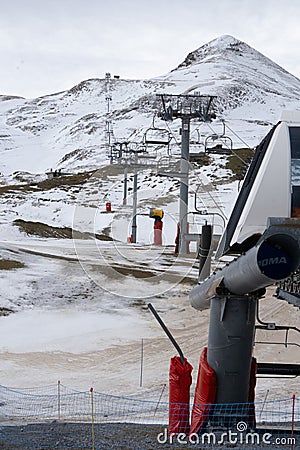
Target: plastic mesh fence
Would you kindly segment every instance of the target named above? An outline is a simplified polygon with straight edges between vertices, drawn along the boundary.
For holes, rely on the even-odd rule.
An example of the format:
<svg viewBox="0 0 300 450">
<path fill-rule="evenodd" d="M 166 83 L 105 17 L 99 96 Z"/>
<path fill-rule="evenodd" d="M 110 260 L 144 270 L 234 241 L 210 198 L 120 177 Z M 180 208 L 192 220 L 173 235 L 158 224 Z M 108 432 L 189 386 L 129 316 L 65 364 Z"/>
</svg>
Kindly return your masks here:
<svg viewBox="0 0 300 450">
<path fill-rule="evenodd" d="M 197 434 L 172 436 L 168 435 L 169 405 L 159 390 L 151 393 L 158 397 L 154 402 L 144 399 L 145 394 L 141 394 L 140 398 L 109 395 L 93 391 L 77 392 L 59 384 L 36 389 L 14 389 L 0 386 L 0 448 L 5 450 L 14 449 L 62 449 L 66 448 L 79 449 L 113 449 L 117 448 L 128 449 L 185 448 L 220 448 L 252 449 L 273 448 L 300 449 L 300 402 L 297 398 L 249 404 L 207 405 L 207 414 L 205 426 L 200 429 Z M 177 412 L 187 408 L 175 408 Z M 189 408 L 192 413 L 193 404 Z"/>
</svg>

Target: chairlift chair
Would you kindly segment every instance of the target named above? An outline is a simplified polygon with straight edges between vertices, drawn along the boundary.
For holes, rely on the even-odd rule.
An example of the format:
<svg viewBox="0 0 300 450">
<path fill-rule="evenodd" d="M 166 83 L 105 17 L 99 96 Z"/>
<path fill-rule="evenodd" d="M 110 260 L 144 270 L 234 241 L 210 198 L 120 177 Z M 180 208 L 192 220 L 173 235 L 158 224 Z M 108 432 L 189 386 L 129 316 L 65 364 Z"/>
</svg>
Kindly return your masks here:
<svg viewBox="0 0 300 450">
<path fill-rule="evenodd" d="M 231 154 L 233 145 L 232 139 L 228 136 L 224 135 L 212 134 L 205 139 L 205 153 L 224 154 Z"/>
<path fill-rule="evenodd" d="M 145 144 L 156 145 L 169 145 L 171 138 L 170 132 L 167 129 L 161 128 L 152 127 L 147 129 L 144 135 L 144 142 Z"/>
</svg>

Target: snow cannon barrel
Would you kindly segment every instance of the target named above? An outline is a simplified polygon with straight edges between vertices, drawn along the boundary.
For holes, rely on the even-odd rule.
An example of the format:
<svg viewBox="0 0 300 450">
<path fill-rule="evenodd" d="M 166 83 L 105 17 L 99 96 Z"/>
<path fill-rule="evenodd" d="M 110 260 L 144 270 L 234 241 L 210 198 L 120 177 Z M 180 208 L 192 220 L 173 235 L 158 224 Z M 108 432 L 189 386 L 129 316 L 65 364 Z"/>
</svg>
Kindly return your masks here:
<svg viewBox="0 0 300 450">
<path fill-rule="evenodd" d="M 259 290 L 268 286 L 291 275 L 300 266 L 300 255 L 299 240 L 287 232 L 279 232 L 260 239 L 256 246 L 252 248 L 245 253 L 199 284 L 192 289 L 189 295 L 191 305 L 196 309 L 201 310 L 209 307 L 209 300 L 218 294 L 218 288 L 224 288 L 232 294 L 243 295 Z"/>
<path fill-rule="evenodd" d="M 162 219 L 164 215 L 164 211 L 159 209 L 151 208 L 149 213 L 149 217 L 154 219 L 154 240 L 153 244 L 158 246 L 162 246 L 162 232 L 163 224 Z"/>
<path fill-rule="evenodd" d="M 155 219 L 162 219 L 164 215 L 164 211 L 159 209 L 151 208 L 149 213 L 149 217 Z"/>
</svg>

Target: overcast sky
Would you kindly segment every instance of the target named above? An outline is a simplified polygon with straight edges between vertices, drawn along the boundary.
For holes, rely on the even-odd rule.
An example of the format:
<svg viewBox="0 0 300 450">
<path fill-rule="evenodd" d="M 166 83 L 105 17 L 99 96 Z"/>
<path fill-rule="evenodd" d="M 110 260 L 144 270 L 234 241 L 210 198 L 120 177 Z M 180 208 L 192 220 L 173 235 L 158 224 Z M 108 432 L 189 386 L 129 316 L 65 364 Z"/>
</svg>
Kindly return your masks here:
<svg viewBox="0 0 300 450">
<path fill-rule="evenodd" d="M 0 94 L 10 94 L 28 97 L 35 97 L 56 92 L 70 88 L 82 80 L 90 78 L 103 78 L 106 72 L 119 75 L 123 78 L 137 79 L 154 77 L 168 72 L 182 62 L 187 54 L 215 38 L 224 34 L 229 34 L 247 43 L 283 67 L 294 75 L 300 78 L 300 4 L 298 0 L 134 0 L 0 0 Z"/>
</svg>

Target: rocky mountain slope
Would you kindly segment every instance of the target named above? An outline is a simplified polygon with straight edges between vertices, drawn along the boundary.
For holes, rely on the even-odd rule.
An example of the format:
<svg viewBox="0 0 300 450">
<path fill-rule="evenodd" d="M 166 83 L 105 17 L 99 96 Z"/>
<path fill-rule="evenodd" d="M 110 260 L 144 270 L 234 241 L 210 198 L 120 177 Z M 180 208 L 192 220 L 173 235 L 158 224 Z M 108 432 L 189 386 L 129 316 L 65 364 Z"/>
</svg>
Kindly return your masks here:
<svg viewBox="0 0 300 450">
<path fill-rule="evenodd" d="M 293 109 L 298 108 L 300 97 L 300 81 L 273 62 L 246 44 L 230 36 L 222 36 L 190 53 L 178 67 L 167 74 L 154 79 L 144 80 L 127 80 L 112 78 L 109 83 L 110 112 L 107 105 L 108 85 L 106 78 L 86 80 L 67 91 L 35 99 L 26 99 L 0 96 L 0 172 L 6 175 L 16 171 L 43 172 L 51 167 L 75 168 L 82 170 L 87 168 L 96 168 L 105 164 L 106 121 L 111 120 L 116 140 L 127 139 L 142 141 L 145 130 L 151 126 L 153 118 L 159 104 L 155 96 L 158 93 L 178 94 L 199 92 L 219 96 L 216 103 L 218 119 L 224 118 L 230 127 L 250 146 L 256 145 L 266 133 L 270 125 L 278 120 L 283 109 Z M 204 136 L 212 133 L 211 127 L 218 132 L 222 131 L 217 119 L 210 127 L 201 125 L 200 129 Z M 232 135 L 237 148 L 243 146 L 242 141 Z M 179 121 L 172 124 L 172 130 L 178 135 Z M 156 125 L 163 128 L 165 123 L 157 119 Z M 194 122 L 192 129 L 199 128 L 199 123 Z"/>
<path fill-rule="evenodd" d="M 131 209 L 121 208 L 123 192 L 123 169 L 110 167 L 107 155 L 107 121 L 110 125 L 111 142 L 126 140 L 139 145 L 144 143 L 146 131 L 154 126 L 168 130 L 172 134 L 171 147 L 167 152 L 166 147 L 149 145 L 145 148 L 158 161 L 168 153 L 176 157 L 180 152 L 180 119 L 167 124 L 156 116 L 161 103 L 157 97 L 157 93 L 178 94 L 208 94 L 217 96 L 216 105 L 217 120 L 203 125 L 195 120 L 191 125 L 191 151 L 203 155 L 198 165 L 191 167 L 191 208 L 194 208 L 194 193 L 202 194 L 197 208 L 221 211 L 225 219 L 237 192 L 237 183 L 234 171 L 239 170 L 232 156 L 204 155 L 204 142 L 206 138 L 215 134 L 222 134 L 224 119 L 226 133 L 231 139 L 235 148 L 254 147 L 265 136 L 272 124 L 278 122 L 282 109 L 299 109 L 300 91 L 300 80 L 246 44 L 230 36 L 221 36 L 189 54 L 179 66 L 167 74 L 148 80 L 126 80 L 116 77 L 83 81 L 69 90 L 34 99 L 0 96 L 0 186 L 2 198 L 1 212 L 2 224 L 17 219 L 35 221 L 50 225 L 72 227 L 74 212 L 79 203 L 95 209 L 102 208 L 109 197 L 117 211 L 118 220 L 127 226 L 130 221 Z M 139 213 L 146 214 L 147 208 L 154 205 L 166 208 L 172 216 L 172 243 L 176 227 L 178 208 L 178 180 L 157 177 L 155 165 L 148 169 L 141 170 L 139 181 Z M 70 174 L 56 182 L 46 182 L 45 171 L 59 169 Z M 97 224 L 97 233 L 111 226 L 111 222 L 101 216 L 101 224 Z M 251 156 L 251 152 L 236 159 L 240 163 Z M 76 223 L 80 230 L 87 231 L 84 224 Z M 93 170 L 98 170 L 98 176 L 92 177 Z M 132 183 L 132 173 L 128 182 Z"/>
</svg>

